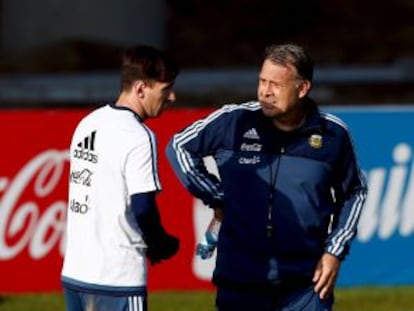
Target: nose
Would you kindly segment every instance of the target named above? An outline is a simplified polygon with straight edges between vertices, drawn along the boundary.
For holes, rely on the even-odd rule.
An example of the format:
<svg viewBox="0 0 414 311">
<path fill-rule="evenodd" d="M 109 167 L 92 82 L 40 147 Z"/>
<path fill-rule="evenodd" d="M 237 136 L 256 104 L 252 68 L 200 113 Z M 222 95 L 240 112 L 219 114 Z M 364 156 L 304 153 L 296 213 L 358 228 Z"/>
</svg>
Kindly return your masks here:
<svg viewBox="0 0 414 311">
<path fill-rule="evenodd" d="M 266 82 L 265 83 L 261 83 L 261 92 L 263 96 L 268 97 L 272 95 L 271 88 L 270 89 L 270 84 Z"/>
</svg>

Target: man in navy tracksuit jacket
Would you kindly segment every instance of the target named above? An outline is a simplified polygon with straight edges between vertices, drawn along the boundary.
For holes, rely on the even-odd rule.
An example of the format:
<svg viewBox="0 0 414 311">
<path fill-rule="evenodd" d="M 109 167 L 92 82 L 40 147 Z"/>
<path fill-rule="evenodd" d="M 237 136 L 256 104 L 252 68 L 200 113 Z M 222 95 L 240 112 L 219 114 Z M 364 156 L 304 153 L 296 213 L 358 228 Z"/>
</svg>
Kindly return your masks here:
<svg viewBox="0 0 414 311">
<path fill-rule="evenodd" d="M 189 191 L 215 210 L 222 223 L 219 235 L 216 264 L 212 280 L 217 287 L 216 305 L 219 311 L 262 310 L 309 310 L 320 311 L 331 310 L 333 303 L 333 290 L 340 264 L 349 251 L 350 243 L 355 235 L 359 217 L 367 192 L 365 181 L 358 166 L 350 135 L 345 124 L 335 116 L 320 112 L 316 105 L 307 95 L 311 87 L 313 68 L 312 60 L 300 46 L 287 44 L 268 46 L 259 76 L 258 95 L 259 100 L 236 105 L 227 105 L 189 126 L 172 138 L 167 148 L 167 155 L 178 177 Z M 220 179 L 208 172 L 203 161 L 204 156 L 213 156 L 217 164 Z"/>
</svg>

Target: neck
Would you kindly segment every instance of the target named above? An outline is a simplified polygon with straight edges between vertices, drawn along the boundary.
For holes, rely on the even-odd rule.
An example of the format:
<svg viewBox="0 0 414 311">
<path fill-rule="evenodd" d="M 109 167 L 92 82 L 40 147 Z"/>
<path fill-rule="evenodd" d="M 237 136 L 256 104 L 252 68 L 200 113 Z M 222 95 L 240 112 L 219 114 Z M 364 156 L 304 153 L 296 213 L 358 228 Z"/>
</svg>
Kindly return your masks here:
<svg viewBox="0 0 414 311">
<path fill-rule="evenodd" d="M 301 106 L 298 110 L 293 111 L 287 114 L 282 116 L 274 117 L 272 120 L 273 125 L 279 129 L 283 131 L 292 131 L 302 126 L 305 121 L 306 115 L 307 114 L 305 108 Z"/>
<path fill-rule="evenodd" d="M 144 110 L 142 107 L 142 105 L 132 98 L 127 94 L 121 93 L 115 103 L 115 106 L 120 107 L 125 107 L 131 110 L 141 117 L 141 119 L 144 120 L 147 118 Z"/>
</svg>

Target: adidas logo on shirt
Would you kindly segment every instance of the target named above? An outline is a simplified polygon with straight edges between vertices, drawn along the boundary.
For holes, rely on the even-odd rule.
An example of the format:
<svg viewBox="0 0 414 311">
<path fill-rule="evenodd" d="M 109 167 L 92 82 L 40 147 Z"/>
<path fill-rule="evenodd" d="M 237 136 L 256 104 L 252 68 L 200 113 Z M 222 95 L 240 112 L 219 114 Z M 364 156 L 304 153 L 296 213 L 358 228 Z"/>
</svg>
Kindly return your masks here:
<svg viewBox="0 0 414 311">
<path fill-rule="evenodd" d="M 260 138 L 258 134 L 256 129 L 254 128 L 252 128 L 250 129 L 243 134 L 244 139 L 245 138 L 259 140 Z"/>
<path fill-rule="evenodd" d="M 96 131 L 93 131 L 93 132 L 82 140 L 82 141 L 78 143 L 73 155 L 76 158 L 94 163 L 98 163 L 98 156 L 92 152 L 95 150 L 95 143 Z"/>
</svg>

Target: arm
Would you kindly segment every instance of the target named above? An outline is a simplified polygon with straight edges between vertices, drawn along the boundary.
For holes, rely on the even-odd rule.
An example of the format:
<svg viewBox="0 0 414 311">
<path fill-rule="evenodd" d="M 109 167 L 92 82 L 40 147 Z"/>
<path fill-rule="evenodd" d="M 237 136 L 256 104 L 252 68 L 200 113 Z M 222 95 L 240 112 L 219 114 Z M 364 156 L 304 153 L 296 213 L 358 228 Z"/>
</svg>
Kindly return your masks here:
<svg viewBox="0 0 414 311">
<path fill-rule="evenodd" d="M 179 245 L 178 239 L 168 234 L 162 225 L 158 208 L 157 207 L 155 197 L 155 192 L 151 192 L 147 193 L 135 194 L 131 196 L 131 208 L 134 214 L 139 227 L 142 231 L 143 237 L 147 245 L 147 256 L 152 264 L 154 264 L 171 257 L 178 251 Z"/>
<path fill-rule="evenodd" d="M 344 260 L 349 251 L 350 245 L 356 234 L 358 221 L 365 201 L 367 196 L 367 187 L 365 178 L 362 173 L 357 162 L 354 149 L 350 138 L 347 134 L 342 153 L 343 157 L 340 162 L 342 164 L 337 175 L 336 185 L 334 188 L 335 199 L 337 208 L 333 216 L 332 227 L 326 243 L 326 252 L 338 257 L 340 260 Z"/>
<path fill-rule="evenodd" d="M 343 165 L 337 175 L 338 179 L 334 188 L 335 198 L 337 209 L 334 215 L 331 231 L 328 237 L 324 254 L 319 261 L 315 270 L 313 280 L 315 284 L 315 290 L 319 295 L 321 299 L 325 299 L 332 294 L 339 271 L 341 262 L 348 254 L 351 242 L 356 235 L 357 225 L 367 194 L 367 187 L 363 176 L 357 163 L 355 153 L 349 136 L 346 136 L 343 152 L 344 158 L 340 160 Z"/>
<path fill-rule="evenodd" d="M 203 161 L 203 157 L 214 154 L 222 145 L 223 133 L 226 133 L 226 105 L 223 108 L 206 117 L 194 123 L 172 137 L 167 146 L 166 153 L 169 161 L 178 178 L 191 194 L 200 199 L 206 204 L 214 208 L 222 206 L 222 199 L 223 195 L 219 179 L 214 175 L 208 172 Z"/>
<path fill-rule="evenodd" d="M 158 208 L 156 202 L 156 194 L 161 190 L 161 186 L 158 175 L 156 140 L 154 134 L 150 131 L 146 131 L 147 135 L 142 135 L 138 136 L 137 143 L 126 155 L 123 172 L 128 193 L 130 200 L 130 207 L 143 236 L 144 241 L 147 245 L 147 250 L 146 254 L 151 263 L 154 264 L 164 259 L 171 257 L 177 252 L 179 244 L 176 238 L 166 233 L 162 225 Z"/>
</svg>

